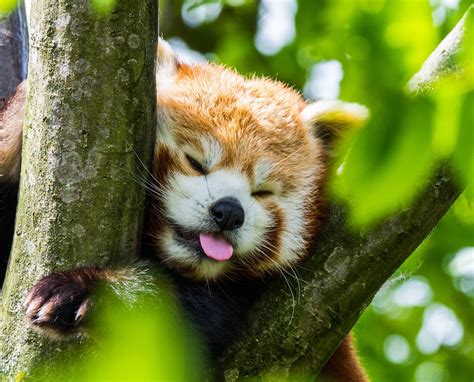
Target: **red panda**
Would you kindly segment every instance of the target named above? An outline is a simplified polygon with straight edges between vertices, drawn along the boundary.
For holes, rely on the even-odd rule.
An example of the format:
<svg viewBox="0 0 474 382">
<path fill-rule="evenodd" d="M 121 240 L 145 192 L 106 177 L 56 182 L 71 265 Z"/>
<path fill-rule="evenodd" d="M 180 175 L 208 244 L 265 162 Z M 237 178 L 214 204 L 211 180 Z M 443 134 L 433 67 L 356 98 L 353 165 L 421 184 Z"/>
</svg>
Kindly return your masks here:
<svg viewBox="0 0 474 382">
<path fill-rule="evenodd" d="M 160 39 L 158 46 L 157 72 L 158 132 L 154 155 L 149 205 L 145 224 L 153 253 L 173 274 L 183 306 L 207 339 L 212 352 L 217 354 L 228 344 L 226 330 L 236 327 L 234 314 L 237 309 L 244 314 L 253 293 L 249 288 L 249 279 L 258 280 L 279 270 L 293 266 L 305 256 L 321 227 L 326 213 L 324 189 L 329 163 L 329 148 L 333 140 L 345 130 L 361 124 L 367 117 L 367 111 L 363 106 L 335 101 L 322 101 L 309 104 L 293 89 L 277 81 L 255 77 L 247 78 L 230 69 L 209 63 L 191 65 L 180 62 L 167 43 Z M 141 267 L 105 269 L 91 267 L 51 274 L 38 281 L 25 301 L 26 314 L 32 325 L 50 332 L 67 334 L 81 329 L 98 281 L 113 283 L 147 277 Z M 24 84 L 13 99 L 0 113 L 0 182 L 17 182 L 20 158 L 22 115 L 25 99 Z M 347 337 L 328 365 L 327 376 L 340 381 L 364 381 L 365 377 Z M 225 294 L 207 294 L 204 285 L 213 285 L 212 281 L 219 281 L 219 288 L 227 288 Z M 210 311 L 212 319 L 202 320 L 200 316 Z"/>
</svg>

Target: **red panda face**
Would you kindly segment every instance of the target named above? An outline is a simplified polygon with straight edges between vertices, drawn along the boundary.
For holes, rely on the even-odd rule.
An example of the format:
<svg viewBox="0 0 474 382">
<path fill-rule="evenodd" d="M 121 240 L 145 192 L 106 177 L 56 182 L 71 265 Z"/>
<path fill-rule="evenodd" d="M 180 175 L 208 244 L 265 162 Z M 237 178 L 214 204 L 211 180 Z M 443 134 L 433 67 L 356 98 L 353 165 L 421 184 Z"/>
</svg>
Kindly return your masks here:
<svg viewBox="0 0 474 382">
<path fill-rule="evenodd" d="M 154 172 L 153 215 L 150 228 L 158 256 L 169 266 L 194 279 L 207 280 L 227 277 L 257 276 L 273 270 L 289 267 L 306 253 L 309 240 L 314 236 L 323 216 L 322 185 L 326 171 L 325 154 L 322 142 L 311 134 L 306 115 L 300 113 L 306 104 L 296 92 L 280 83 L 266 79 L 247 79 L 228 69 L 210 64 L 192 66 L 179 64 L 171 53 L 166 43 L 160 41 L 162 51 L 157 73 L 158 121 L 158 141 L 155 149 Z"/>
</svg>

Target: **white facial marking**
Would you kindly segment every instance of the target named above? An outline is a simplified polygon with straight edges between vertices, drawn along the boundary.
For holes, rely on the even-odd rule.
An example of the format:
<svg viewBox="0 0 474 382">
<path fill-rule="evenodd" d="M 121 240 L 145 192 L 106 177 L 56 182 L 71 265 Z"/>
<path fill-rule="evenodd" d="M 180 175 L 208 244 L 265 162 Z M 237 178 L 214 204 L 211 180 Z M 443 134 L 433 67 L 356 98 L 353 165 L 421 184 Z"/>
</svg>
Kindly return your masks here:
<svg viewBox="0 0 474 382">
<path fill-rule="evenodd" d="M 203 155 L 197 150 L 195 150 L 192 146 L 185 144 L 187 145 L 183 145 L 181 149 L 184 153 L 197 161 L 203 165 L 206 163 L 204 163 L 205 161 Z"/>
<path fill-rule="evenodd" d="M 219 276 L 229 267 L 229 263 L 223 262 L 216 262 L 212 260 L 204 259 L 200 262 L 198 269 L 197 268 L 200 279 L 215 279 Z"/>
<path fill-rule="evenodd" d="M 279 205 L 283 209 L 285 216 L 285 228 L 281 237 L 281 255 L 280 259 L 282 263 L 292 263 L 301 257 L 306 244 L 304 238 L 306 223 L 306 216 L 308 205 L 308 197 L 316 181 L 314 173 L 302 174 L 306 182 L 300 186 L 298 191 L 285 198 L 281 198 Z"/>
<path fill-rule="evenodd" d="M 156 132 L 157 138 L 157 142 L 166 146 L 174 150 L 178 150 L 176 143 L 174 139 L 171 131 L 172 123 L 167 111 L 163 108 L 159 108 L 157 115 L 157 128 Z"/>
<path fill-rule="evenodd" d="M 189 230 L 200 232 L 216 231 L 217 227 L 209 213 L 210 206 L 218 200 L 225 197 L 233 197 L 239 201 L 245 213 L 244 225 L 232 234 L 234 252 L 237 256 L 247 254 L 259 244 L 268 227 L 271 223 L 270 217 L 267 211 L 251 197 L 250 187 L 248 179 L 236 170 L 218 170 L 206 176 L 188 176 L 181 174 L 174 174 L 165 193 L 165 213 L 169 220 L 180 226 Z M 183 247 L 179 248 L 166 241 L 166 248 L 174 248 L 172 256 L 178 258 L 190 256 L 188 252 L 184 253 Z M 209 262 L 206 269 L 215 269 L 216 262 Z"/>
<path fill-rule="evenodd" d="M 236 171 L 220 170 L 205 176 L 188 176 L 181 174 L 175 174 L 171 179 L 165 195 L 165 212 L 170 220 L 184 227 L 196 230 L 210 229 L 212 221 L 208 210 L 211 205 L 218 200 L 224 197 L 233 197 L 240 201 L 244 209 L 250 205 L 251 201 L 249 186 L 247 179 Z"/>
<path fill-rule="evenodd" d="M 218 141 L 209 135 L 208 137 L 202 138 L 201 143 L 204 149 L 205 155 L 205 167 L 210 169 L 220 161 L 222 157 L 222 149 Z"/>
<path fill-rule="evenodd" d="M 162 247 L 167 248 L 167 252 L 161 254 L 168 258 L 179 259 L 180 263 L 191 266 L 197 262 L 195 257 L 189 255 L 189 250 L 178 243 L 174 239 L 172 230 L 167 226 L 160 239 Z"/>
<path fill-rule="evenodd" d="M 164 212 L 168 220 L 184 229 L 198 233 L 218 230 L 209 212 L 209 208 L 218 200 L 225 197 L 233 197 L 239 201 L 245 213 L 244 225 L 235 231 L 226 233 L 234 248 L 234 256 L 243 259 L 250 257 L 259 251 L 267 252 L 272 249 L 272 243 L 265 243 L 264 238 L 274 223 L 269 212 L 252 195 L 251 181 L 237 169 L 211 171 L 207 176 L 189 176 L 179 173 L 173 174 L 164 192 Z M 277 196 L 275 200 L 283 215 L 284 223 L 280 233 L 279 257 L 277 261 L 261 263 L 260 270 L 276 268 L 294 262 L 302 256 L 306 244 L 304 240 L 308 197 L 316 181 L 314 171 L 310 170 L 307 174 L 301 174 L 303 181 L 296 192 L 287 197 Z M 218 262 L 203 258 L 192 249 L 177 240 L 173 228 L 167 227 L 161 239 L 164 256 L 192 268 L 197 278 L 206 279 L 215 279 L 232 266 L 232 262 Z M 222 159 L 222 148 L 214 138 L 206 137 L 201 140 L 205 156 L 188 146 L 180 148 L 210 169 Z M 271 161 L 263 159 L 256 163 L 255 171 L 254 187 L 265 187 L 274 165 Z M 163 143 L 171 147 L 177 147 L 169 130 L 169 118 L 163 113 L 163 130 L 159 136 Z M 282 186 L 277 184 L 273 188 Z"/>
<path fill-rule="evenodd" d="M 176 79 L 177 65 L 177 59 L 174 53 L 171 48 L 167 42 L 160 38 L 158 42 L 157 50 L 157 54 L 156 79 L 156 86 L 158 94 L 162 93 L 168 89 L 172 88 L 175 83 Z"/>
<path fill-rule="evenodd" d="M 262 185 L 270 174 L 273 168 L 271 161 L 267 160 L 262 160 L 258 161 L 255 167 L 255 183 L 256 187 Z"/>
</svg>

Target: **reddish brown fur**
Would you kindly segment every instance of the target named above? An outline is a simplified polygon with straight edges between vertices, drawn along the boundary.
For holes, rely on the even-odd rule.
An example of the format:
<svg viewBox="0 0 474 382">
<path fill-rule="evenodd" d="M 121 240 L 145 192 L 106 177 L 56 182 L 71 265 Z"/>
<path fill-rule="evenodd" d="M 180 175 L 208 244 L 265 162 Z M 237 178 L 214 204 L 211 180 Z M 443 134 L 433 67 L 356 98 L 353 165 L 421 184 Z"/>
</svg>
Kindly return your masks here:
<svg viewBox="0 0 474 382">
<path fill-rule="evenodd" d="M 325 382 L 364 382 L 368 381 L 365 371 L 361 365 L 354 347 L 352 335 L 347 335 L 325 366 L 322 371 L 322 380 Z"/>
<path fill-rule="evenodd" d="M 271 161 L 280 162 L 279 168 L 272 176 L 273 180 L 279 180 L 285 185 L 283 196 L 294 191 L 300 177 L 299 168 L 303 168 L 312 162 L 316 165 L 322 160 L 317 155 L 319 150 L 313 146 L 320 144 L 310 137 L 310 133 L 300 119 L 299 106 L 303 100 L 296 91 L 278 82 L 262 78 L 246 79 L 233 71 L 216 65 L 208 64 L 191 66 L 181 64 L 178 76 L 171 90 L 158 94 L 158 103 L 162 108 L 166 108 L 173 123 L 174 135 L 178 145 L 191 145 L 198 151 L 202 150 L 199 138 L 209 133 L 218 140 L 224 148 L 224 158 L 215 169 L 233 167 L 241 169 L 251 177 L 254 165 L 259 158 L 265 158 Z M 185 69 L 185 76 L 180 72 Z"/>
<path fill-rule="evenodd" d="M 322 191 L 327 173 L 328 161 L 327 142 L 313 135 L 300 119 L 300 112 L 305 103 L 297 92 L 278 82 L 258 78 L 246 79 L 231 70 L 219 66 L 206 64 L 190 66 L 181 64 L 177 66 L 177 77 L 170 88 L 158 93 L 158 105 L 166 110 L 173 126 L 174 137 L 178 146 L 185 145 L 192 146 L 195 151 L 202 153 L 201 137 L 209 133 L 223 146 L 223 158 L 213 170 L 224 168 L 238 168 L 250 179 L 254 179 L 254 166 L 260 157 L 279 164 L 269 179 L 282 184 L 281 195 L 286 196 L 298 191 L 302 174 L 310 166 L 316 174 L 312 190 L 307 198 L 306 223 L 304 238 L 307 243 L 306 248 L 310 247 L 326 215 L 327 206 Z M 244 274 L 256 276 L 265 271 L 270 263 L 278 260 L 281 235 L 285 225 L 284 216 L 276 203 L 260 200 L 273 217 L 273 228 L 267 231 L 265 239 L 274 246 L 263 254 L 255 253 L 249 261 L 252 265 L 244 270 Z M 347 336 L 322 373 L 335 381 L 361 382 L 367 380 L 351 344 L 351 338 Z M 169 150 L 163 146 L 158 152 L 155 164 L 155 175 L 160 183 L 165 183 L 170 171 L 177 171 L 189 175 L 193 172 L 186 163 L 181 160 L 176 152 L 171 160 Z M 184 269 L 180 263 L 172 263 L 186 274 L 194 275 L 191 269 Z M 159 217 L 154 226 L 158 227 L 163 223 Z"/>
<path fill-rule="evenodd" d="M 156 184 L 158 194 L 152 194 L 150 200 L 151 209 L 147 213 L 147 220 L 148 234 L 158 248 L 160 245 L 160 237 L 165 226 L 165 222 L 163 214 L 163 201 L 160 194 L 161 190 L 166 187 L 170 177 L 170 173 L 174 171 L 178 171 L 185 174 L 189 174 L 193 171 L 187 166 L 183 162 L 179 157 L 168 148 L 162 146 L 155 149 L 153 172 L 154 183 Z M 167 259 L 167 265 L 180 271 L 184 276 L 193 277 L 193 269 L 177 262 L 172 259 Z"/>
<path fill-rule="evenodd" d="M 190 65 L 178 64 L 176 77 L 170 87 L 158 88 L 158 103 L 160 108 L 165 110 L 172 126 L 174 140 L 177 146 L 190 146 L 197 152 L 204 154 L 200 138 L 209 135 L 218 141 L 223 150 L 223 156 L 213 171 L 230 168 L 240 170 L 250 180 L 254 179 L 255 165 L 261 158 L 277 165 L 266 181 L 279 185 L 278 196 L 287 197 L 304 188 L 302 181 L 307 176 L 315 177 L 310 187 L 313 191 L 307 192 L 305 206 L 306 224 L 301 225 L 302 239 L 309 245 L 320 226 L 323 217 L 322 188 L 326 171 L 324 144 L 312 135 L 311 129 L 304 125 L 300 117 L 301 106 L 304 102 L 299 93 L 281 83 L 263 78 L 245 78 L 232 70 L 213 64 Z M 270 242 L 278 249 L 266 255 L 252 258 L 252 269 L 248 268 L 245 273 L 265 272 L 268 268 L 275 269 L 274 263 L 279 262 L 282 267 L 287 260 L 278 251 L 280 245 L 278 240 Z M 180 157 L 178 152 L 174 152 L 172 169 L 166 168 L 168 172 L 176 171 L 186 175 L 193 175 L 193 171 Z M 159 160 L 161 148 L 170 151 L 164 146 L 158 145 L 158 153 L 155 168 L 162 172 L 163 163 Z M 158 214 L 154 227 L 163 227 L 162 217 Z M 285 227 L 284 215 L 279 214 L 279 228 Z M 160 183 L 166 182 L 166 178 L 157 172 L 156 176 Z M 274 229 L 275 239 L 279 231 Z M 158 238 L 161 233 L 153 232 Z M 257 258 L 262 260 L 256 265 Z"/>
<path fill-rule="evenodd" d="M 18 87 L 13 97 L 9 99 L 0 111 L 0 181 L 5 182 L 16 182 L 19 176 L 21 156 L 23 117 L 25 106 L 27 84 L 25 80 Z"/>
</svg>

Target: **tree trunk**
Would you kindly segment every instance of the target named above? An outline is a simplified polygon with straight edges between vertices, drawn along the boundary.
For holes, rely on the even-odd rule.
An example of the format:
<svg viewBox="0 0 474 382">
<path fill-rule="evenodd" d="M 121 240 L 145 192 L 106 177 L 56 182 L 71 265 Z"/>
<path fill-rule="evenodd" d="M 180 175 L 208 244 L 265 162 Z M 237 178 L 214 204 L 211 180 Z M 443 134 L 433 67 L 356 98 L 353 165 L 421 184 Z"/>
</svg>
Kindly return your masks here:
<svg viewBox="0 0 474 382">
<path fill-rule="evenodd" d="M 388 218 L 373 229 L 356 231 L 346 224 L 344 209 L 340 206 L 333 206 L 328 225 L 312 256 L 305 261 L 300 269 L 301 288 L 296 307 L 288 293 L 288 285 L 281 279 L 268 286 L 263 296 L 250 312 L 244 332 L 239 339 L 220 359 L 216 371 L 218 380 L 266 380 L 276 375 L 280 380 L 301 377 L 314 379 L 342 340 L 347 334 L 382 285 L 427 236 L 462 191 L 454 182 L 453 176 L 448 165 L 442 165 L 418 198 L 398 215 Z M 434 52 L 409 85 L 411 92 L 418 93 L 432 89 L 435 80 L 446 74 L 450 74 L 455 70 L 453 57 L 460 48 L 466 15 Z"/>
<path fill-rule="evenodd" d="M 148 164 L 151 157 L 155 124 L 155 96 L 154 65 L 157 37 L 157 2 L 153 0 L 140 1 L 119 0 L 112 14 L 100 17 L 90 9 L 88 0 L 39 0 L 32 2 L 30 31 L 29 91 L 24 131 L 20 193 L 12 253 L 3 292 L 3 309 L 4 321 L 0 330 L 0 371 L 5 377 L 20 378 L 38 363 L 61 351 L 66 355 L 69 344 L 59 344 L 35 333 L 25 323 L 22 301 L 37 278 L 54 271 L 90 264 L 97 265 L 126 262 L 138 250 L 145 192 L 135 179 L 136 174 L 143 173 L 143 163 Z M 53 370 L 56 365 L 46 364 Z"/>
</svg>

